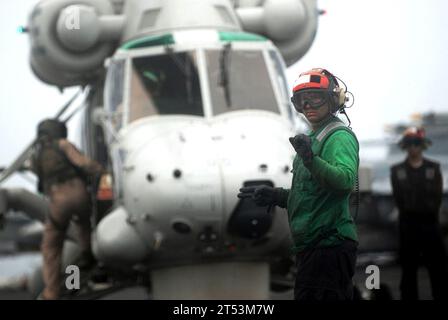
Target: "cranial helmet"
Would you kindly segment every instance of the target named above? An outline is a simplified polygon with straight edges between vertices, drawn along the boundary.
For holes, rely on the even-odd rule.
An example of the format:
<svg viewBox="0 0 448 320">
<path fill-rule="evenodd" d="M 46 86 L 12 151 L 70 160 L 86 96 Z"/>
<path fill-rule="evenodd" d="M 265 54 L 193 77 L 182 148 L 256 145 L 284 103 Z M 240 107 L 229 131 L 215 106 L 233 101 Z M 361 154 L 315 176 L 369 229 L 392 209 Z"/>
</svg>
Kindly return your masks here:
<svg viewBox="0 0 448 320">
<path fill-rule="evenodd" d="M 328 101 L 330 102 L 331 112 L 334 113 L 343 108 L 346 101 L 347 101 L 346 94 L 346 89 L 339 86 L 339 84 L 335 76 L 325 69 L 320 68 L 316 68 L 303 73 L 301 73 L 295 82 L 293 88 L 293 95 L 291 99 L 292 102 L 297 111 L 301 113 L 303 112 L 303 106 L 305 102 L 309 103 L 311 107 L 315 106 L 318 107 Z M 314 93 L 314 99 L 305 98 L 312 92 Z M 318 98 L 320 94 L 321 99 Z"/>
<path fill-rule="evenodd" d="M 410 127 L 405 130 L 400 141 L 399 142 L 399 146 L 403 149 L 405 149 L 411 145 L 421 145 L 425 149 L 429 146 L 431 145 L 431 140 L 426 137 L 426 134 L 424 128 L 414 127 Z"/>
<path fill-rule="evenodd" d="M 45 119 L 39 123 L 37 130 L 37 134 L 39 138 L 46 135 L 54 139 L 67 138 L 67 128 L 65 124 L 65 123 L 55 119 Z"/>
</svg>

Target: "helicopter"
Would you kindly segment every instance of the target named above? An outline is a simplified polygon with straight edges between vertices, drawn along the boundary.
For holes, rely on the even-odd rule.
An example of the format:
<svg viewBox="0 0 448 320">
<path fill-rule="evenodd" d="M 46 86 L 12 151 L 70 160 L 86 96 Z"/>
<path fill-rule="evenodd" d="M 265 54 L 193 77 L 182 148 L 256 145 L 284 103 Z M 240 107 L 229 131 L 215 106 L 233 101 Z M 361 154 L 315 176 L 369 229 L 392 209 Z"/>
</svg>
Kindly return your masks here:
<svg viewBox="0 0 448 320">
<path fill-rule="evenodd" d="M 305 128 L 290 103 L 285 70 L 308 51 L 316 35 L 319 11 L 315 0 L 89 0 L 48 0 L 38 2 L 30 14 L 28 24 L 23 30 L 30 36 L 30 67 L 39 80 L 62 89 L 75 86 L 83 87 L 82 131 L 78 133 L 82 151 L 110 170 L 96 192 L 93 218 L 92 249 L 99 267 L 87 275 L 89 282 L 100 273 L 109 285 L 103 292 L 86 283 L 89 288 L 75 293 L 72 297 L 95 297 L 121 289 L 128 284 L 141 283 L 149 289 L 153 299 L 266 299 L 272 297 L 272 280 L 284 277 L 285 273 L 276 273 L 275 263 L 289 257 L 290 238 L 286 212 L 278 208 L 268 212 L 249 201 L 237 199 L 236 194 L 240 187 L 261 184 L 288 187 L 291 180 L 291 164 L 294 154 L 287 138 Z M 23 190 L 2 190 L 8 209 L 20 210 L 43 222 L 48 204 L 42 197 Z M 33 141 L 16 160 L 0 174 L 0 183 L 22 168 L 33 152 Z M 67 241 L 64 251 L 66 266 L 76 260 L 76 242 Z M 72 115 L 63 118 L 74 97 L 54 117 L 68 122 Z M 38 270 L 30 285 L 38 293 L 42 279 Z"/>
</svg>

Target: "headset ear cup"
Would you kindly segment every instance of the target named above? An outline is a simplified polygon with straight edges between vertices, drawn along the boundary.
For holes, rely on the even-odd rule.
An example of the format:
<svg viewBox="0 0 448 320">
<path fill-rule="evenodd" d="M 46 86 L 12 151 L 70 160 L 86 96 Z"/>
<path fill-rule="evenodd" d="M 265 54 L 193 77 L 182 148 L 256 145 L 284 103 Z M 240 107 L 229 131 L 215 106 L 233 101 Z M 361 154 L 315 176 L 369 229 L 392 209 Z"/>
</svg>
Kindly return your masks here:
<svg viewBox="0 0 448 320">
<path fill-rule="evenodd" d="M 334 89 L 334 95 L 335 107 L 336 111 L 344 105 L 346 101 L 346 94 L 343 88 L 339 88 L 339 87 Z"/>
<path fill-rule="evenodd" d="M 346 94 L 344 90 L 344 89 L 341 88 L 340 90 L 339 97 L 339 105 L 342 106 L 345 104 L 346 100 Z"/>
</svg>

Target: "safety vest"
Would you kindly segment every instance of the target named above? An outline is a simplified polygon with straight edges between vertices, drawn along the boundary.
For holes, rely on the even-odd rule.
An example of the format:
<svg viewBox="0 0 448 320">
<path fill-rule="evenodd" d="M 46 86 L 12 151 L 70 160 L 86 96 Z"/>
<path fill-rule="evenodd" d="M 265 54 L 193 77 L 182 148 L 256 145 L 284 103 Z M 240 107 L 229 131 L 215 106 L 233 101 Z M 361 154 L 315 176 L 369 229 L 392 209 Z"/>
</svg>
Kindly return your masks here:
<svg viewBox="0 0 448 320">
<path fill-rule="evenodd" d="M 51 140 L 49 141 L 43 141 L 38 147 L 35 157 L 36 164 L 35 165 L 37 173 L 39 179 L 38 188 L 40 192 L 48 193 L 49 189 L 52 184 L 64 182 L 75 177 L 83 178 L 79 168 L 72 164 L 63 151 L 59 147 L 57 140 Z"/>
<path fill-rule="evenodd" d="M 313 153 L 318 156 L 320 156 L 325 143 L 330 136 L 335 132 L 340 130 L 344 130 L 350 133 L 355 139 L 358 144 L 358 148 L 359 147 L 359 143 L 356 136 L 351 129 L 352 128 L 347 127 L 339 118 L 335 117 L 317 134 L 316 138 L 317 144 L 316 142 L 313 146 Z"/>
</svg>

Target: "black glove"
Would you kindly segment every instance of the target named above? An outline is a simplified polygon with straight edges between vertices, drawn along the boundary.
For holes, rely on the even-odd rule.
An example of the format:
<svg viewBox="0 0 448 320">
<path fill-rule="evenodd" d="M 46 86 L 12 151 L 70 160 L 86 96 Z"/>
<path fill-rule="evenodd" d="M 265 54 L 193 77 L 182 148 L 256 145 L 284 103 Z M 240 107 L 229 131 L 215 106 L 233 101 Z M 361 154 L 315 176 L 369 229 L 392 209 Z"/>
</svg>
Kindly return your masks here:
<svg viewBox="0 0 448 320">
<path fill-rule="evenodd" d="M 297 153 L 302 159 L 305 166 L 310 166 L 312 162 L 314 155 L 312 151 L 311 144 L 311 138 L 308 136 L 304 134 L 299 134 L 294 137 L 290 137 L 289 140 L 291 144 Z"/>
<path fill-rule="evenodd" d="M 286 206 L 286 200 L 282 195 L 283 188 L 274 188 L 269 186 L 263 185 L 258 186 L 244 187 L 239 190 L 238 198 L 244 199 L 245 198 L 252 198 L 258 206 L 272 206 L 277 205 L 283 208 L 287 207 Z"/>
</svg>

